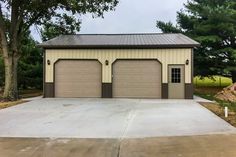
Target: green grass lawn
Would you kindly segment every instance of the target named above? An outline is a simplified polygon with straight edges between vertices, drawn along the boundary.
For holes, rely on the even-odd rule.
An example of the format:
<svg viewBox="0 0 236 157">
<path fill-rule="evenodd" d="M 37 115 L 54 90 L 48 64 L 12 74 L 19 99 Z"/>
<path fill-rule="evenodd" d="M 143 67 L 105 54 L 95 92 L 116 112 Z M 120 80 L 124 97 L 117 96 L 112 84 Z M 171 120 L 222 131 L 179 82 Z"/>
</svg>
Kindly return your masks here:
<svg viewBox="0 0 236 157">
<path fill-rule="evenodd" d="M 196 95 L 203 98 L 213 101 L 217 102 L 218 105 L 224 108 L 224 107 L 228 107 L 231 111 L 236 112 L 236 102 L 232 102 L 224 101 L 217 99 L 214 97 L 216 94 L 222 90 L 223 90 L 224 87 L 211 87 L 207 86 L 209 87 L 195 87 L 194 94 L 195 95 Z"/>
<path fill-rule="evenodd" d="M 194 85 L 197 87 L 224 87 L 228 86 L 232 84 L 232 82 L 231 78 L 229 78 L 221 76 L 214 76 L 213 78 L 215 79 L 211 79 L 207 77 L 206 77 L 202 79 L 199 78 L 201 77 L 195 77 L 194 80 Z"/>
</svg>

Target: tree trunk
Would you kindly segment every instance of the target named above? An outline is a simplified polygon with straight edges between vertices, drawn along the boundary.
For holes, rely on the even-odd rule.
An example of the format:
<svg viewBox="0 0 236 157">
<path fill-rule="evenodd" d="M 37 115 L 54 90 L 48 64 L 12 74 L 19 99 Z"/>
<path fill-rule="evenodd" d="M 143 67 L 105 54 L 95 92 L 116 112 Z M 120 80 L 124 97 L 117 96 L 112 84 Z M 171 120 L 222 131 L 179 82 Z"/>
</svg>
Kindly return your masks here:
<svg viewBox="0 0 236 157">
<path fill-rule="evenodd" d="M 17 71 L 18 67 L 18 57 L 13 57 L 14 62 L 13 63 L 13 76 L 14 90 L 14 97 L 15 99 L 19 99 L 18 86 L 18 75 Z"/>
<path fill-rule="evenodd" d="M 17 69 L 19 54 L 19 46 L 20 40 L 19 40 L 22 34 L 21 29 L 20 29 L 23 23 L 23 12 L 21 11 L 20 2 L 19 0 L 12 0 L 11 3 L 11 12 L 9 20 L 10 24 L 10 25 L 7 24 L 4 16 L 2 12 L 1 3 L 0 6 L 0 50 L 3 54 L 5 69 L 5 84 L 3 96 L 4 99 L 13 100 L 17 100 L 18 98 L 17 77 Z"/>
<path fill-rule="evenodd" d="M 231 75 L 233 83 L 235 83 L 236 81 L 236 71 L 231 71 Z"/>
<path fill-rule="evenodd" d="M 4 91 L 3 98 L 9 100 L 16 100 L 20 97 L 18 97 L 17 78 L 17 70 L 18 58 L 15 56 L 9 56 L 9 57 L 4 59 L 5 69 L 5 86 Z"/>
</svg>

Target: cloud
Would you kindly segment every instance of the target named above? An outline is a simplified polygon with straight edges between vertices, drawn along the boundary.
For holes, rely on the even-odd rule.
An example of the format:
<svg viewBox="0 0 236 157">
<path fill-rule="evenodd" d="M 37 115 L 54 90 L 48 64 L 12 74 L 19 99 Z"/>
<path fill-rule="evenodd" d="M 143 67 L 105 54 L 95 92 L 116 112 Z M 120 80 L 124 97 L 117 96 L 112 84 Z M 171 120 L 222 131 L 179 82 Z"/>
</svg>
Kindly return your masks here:
<svg viewBox="0 0 236 157">
<path fill-rule="evenodd" d="M 92 18 L 91 14 L 87 14 L 82 16 L 82 20 L 81 31 L 80 33 L 136 33 L 157 32 L 161 32 L 156 27 L 156 20 L 166 21 L 166 22 L 170 21 L 175 23 L 176 19 L 176 12 L 183 8 L 183 4 L 187 2 L 187 0 L 148 0 L 144 1 L 140 0 L 120 0 L 120 1 L 115 11 L 111 11 L 104 14 L 104 18 Z"/>
</svg>

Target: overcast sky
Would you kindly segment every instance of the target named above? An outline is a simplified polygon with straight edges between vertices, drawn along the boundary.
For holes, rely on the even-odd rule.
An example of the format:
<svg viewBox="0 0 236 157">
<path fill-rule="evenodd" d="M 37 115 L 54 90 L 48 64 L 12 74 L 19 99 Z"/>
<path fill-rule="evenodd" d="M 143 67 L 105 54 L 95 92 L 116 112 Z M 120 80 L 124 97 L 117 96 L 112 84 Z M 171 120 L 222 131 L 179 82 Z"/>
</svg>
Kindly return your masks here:
<svg viewBox="0 0 236 157">
<path fill-rule="evenodd" d="M 187 0 L 129 0 L 120 0 L 118 5 L 115 11 L 105 13 L 104 18 L 97 18 L 93 19 L 89 14 L 82 17 L 81 33 L 138 33 L 155 32 L 159 32 L 156 27 L 156 20 L 166 21 L 166 22 L 170 21 L 175 22 L 176 20 L 176 12 L 183 8 L 183 3 L 187 3 Z"/>
<path fill-rule="evenodd" d="M 175 23 L 176 19 L 176 12 L 183 8 L 183 4 L 187 2 L 187 0 L 130 0 L 120 0 L 118 5 L 115 10 L 116 11 L 111 11 L 104 14 L 104 18 L 92 18 L 91 14 L 82 15 L 82 22 L 81 29 L 80 33 L 89 34 L 97 34 L 101 33 L 105 34 L 110 33 L 146 33 L 161 32 L 156 27 L 156 20 L 159 20 L 167 22 L 170 21 Z M 39 38 L 38 34 L 34 29 L 34 35 L 38 40 Z"/>
</svg>

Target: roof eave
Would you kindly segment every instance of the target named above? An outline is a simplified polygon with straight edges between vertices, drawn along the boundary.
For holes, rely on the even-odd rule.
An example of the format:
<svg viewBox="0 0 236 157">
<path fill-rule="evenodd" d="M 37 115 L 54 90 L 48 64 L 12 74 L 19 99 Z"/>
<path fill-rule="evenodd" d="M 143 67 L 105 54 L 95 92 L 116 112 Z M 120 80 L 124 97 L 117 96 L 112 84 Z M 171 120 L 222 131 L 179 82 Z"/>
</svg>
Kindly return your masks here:
<svg viewBox="0 0 236 157">
<path fill-rule="evenodd" d="M 193 48 L 198 47 L 201 45 L 199 44 L 181 44 L 177 45 L 37 45 L 45 49 L 146 49 L 163 48 Z"/>
</svg>

